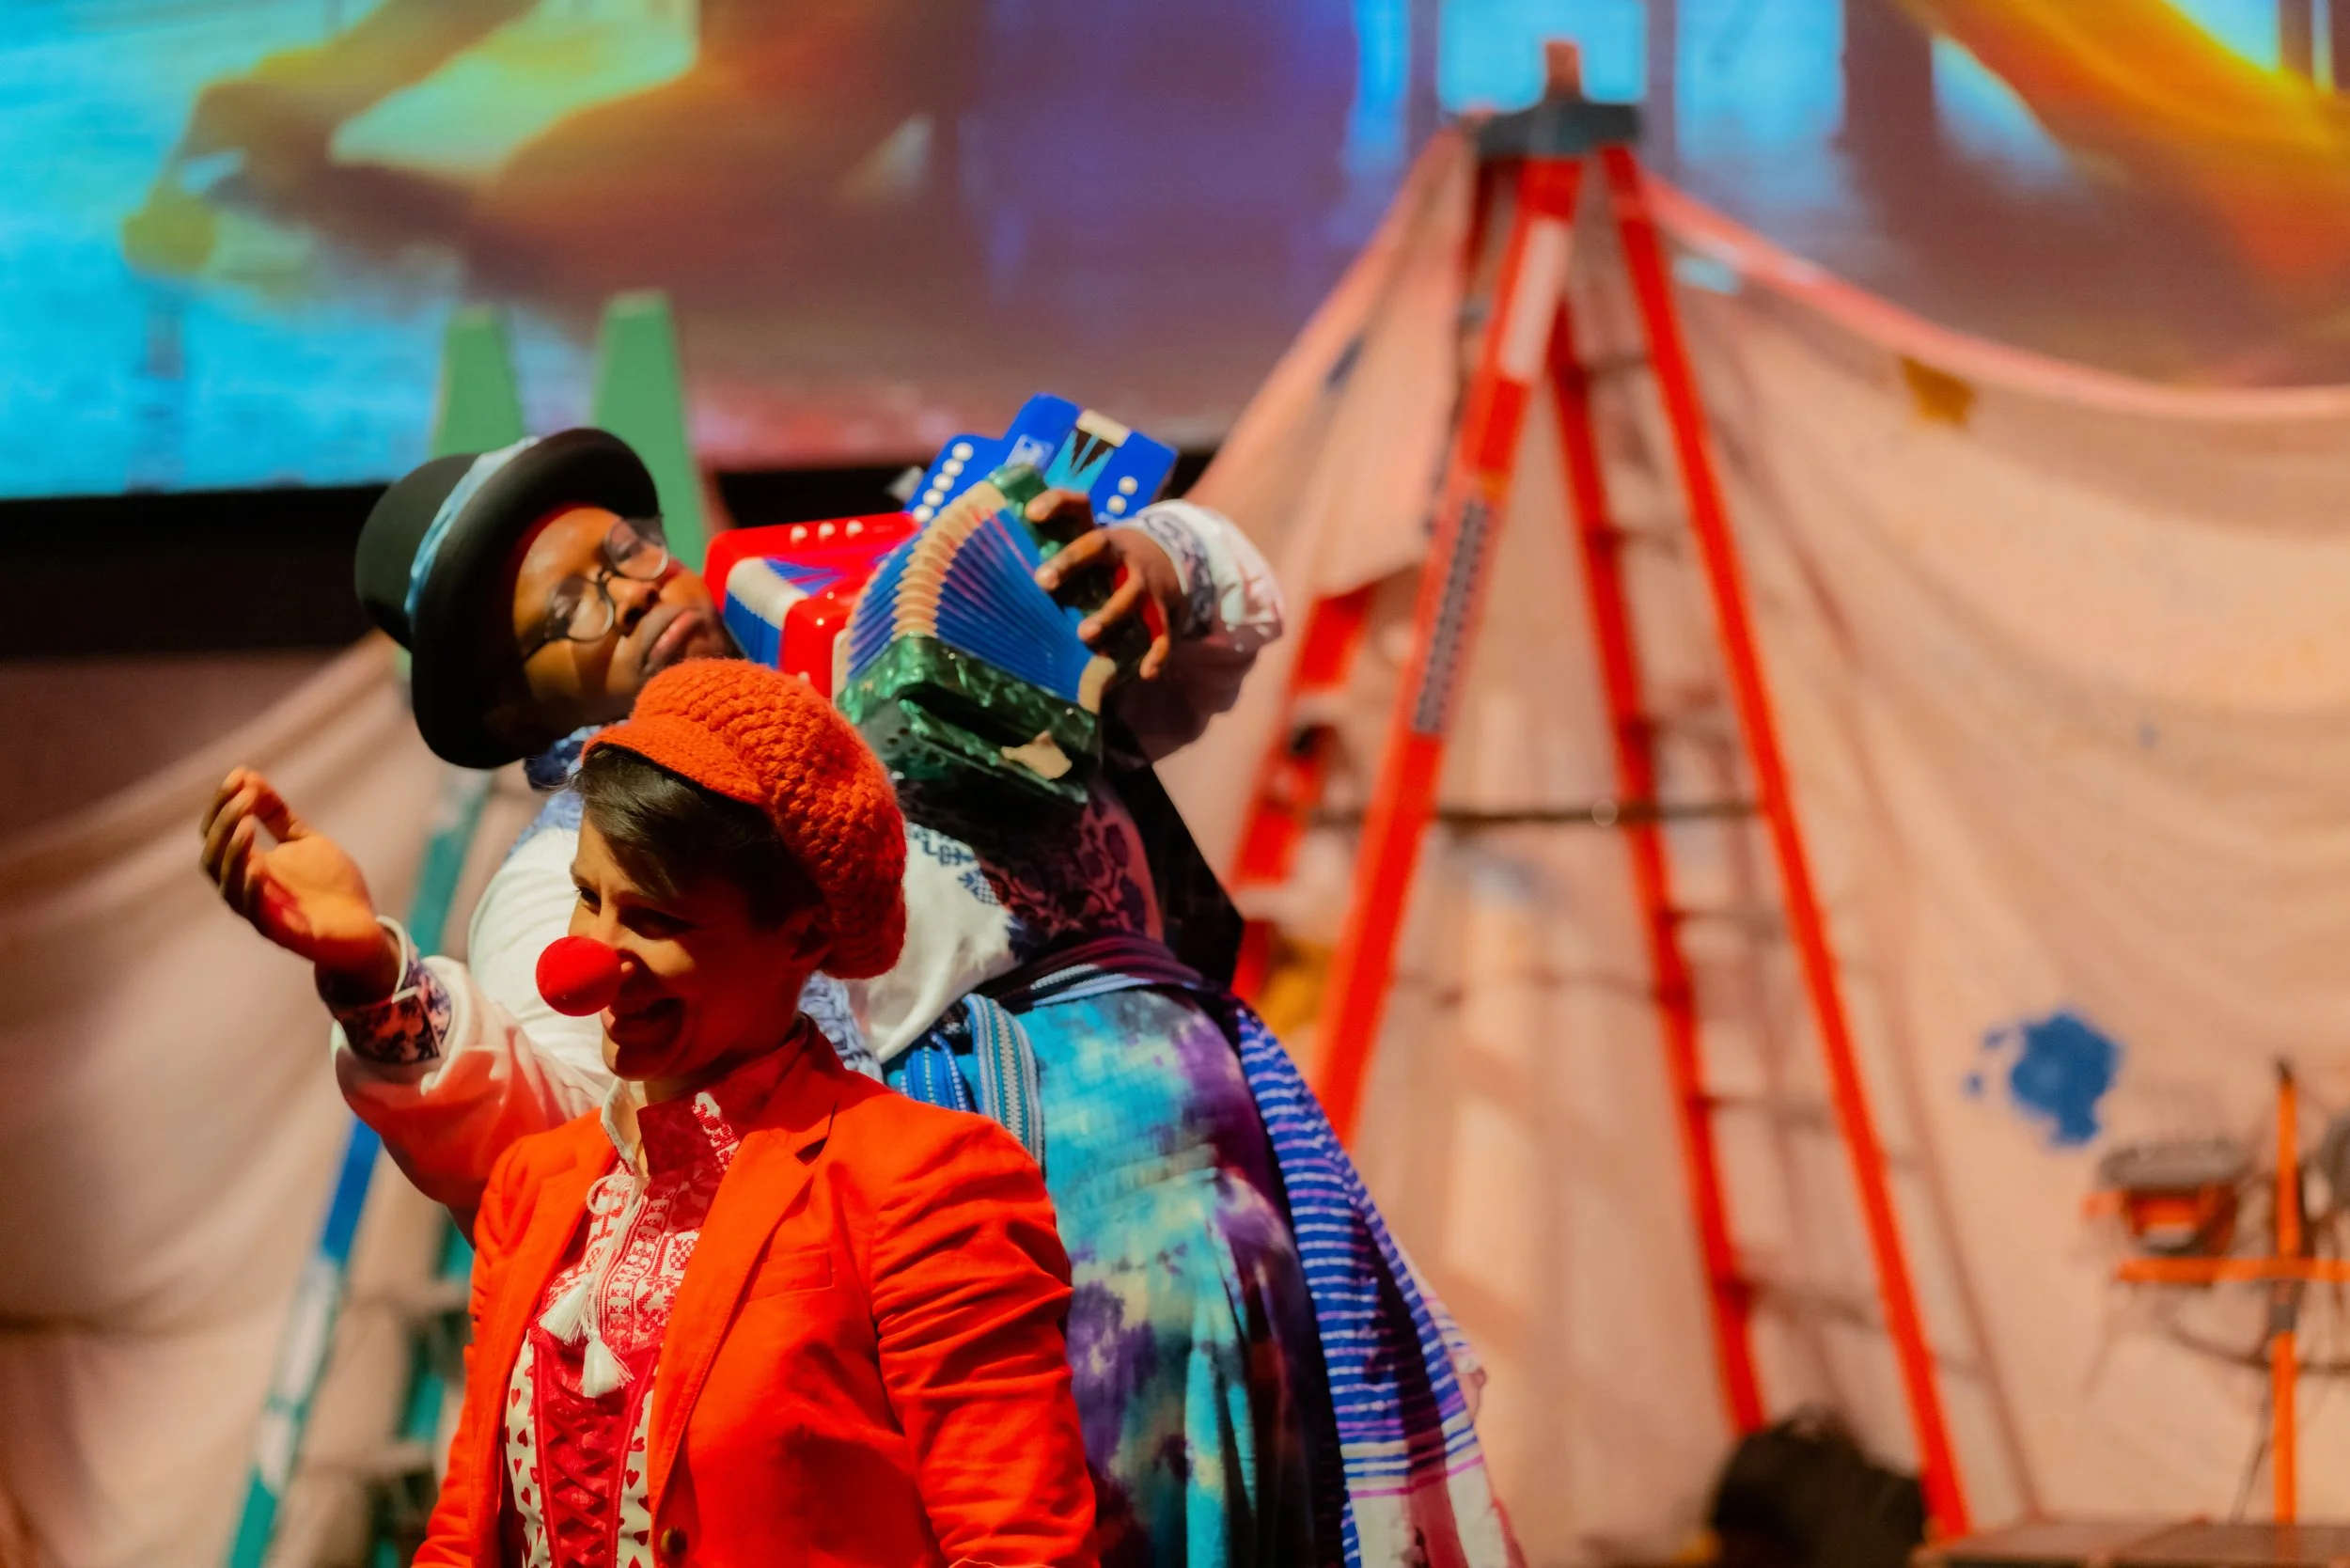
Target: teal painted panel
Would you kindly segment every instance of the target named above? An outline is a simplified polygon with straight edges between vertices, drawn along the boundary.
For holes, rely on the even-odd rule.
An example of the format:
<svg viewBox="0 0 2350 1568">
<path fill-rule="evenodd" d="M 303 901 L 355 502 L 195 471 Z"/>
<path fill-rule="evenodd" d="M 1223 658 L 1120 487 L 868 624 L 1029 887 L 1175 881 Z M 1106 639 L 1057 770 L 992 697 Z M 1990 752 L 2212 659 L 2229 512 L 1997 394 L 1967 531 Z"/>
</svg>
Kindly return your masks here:
<svg viewBox="0 0 2350 1568">
<path fill-rule="evenodd" d="M 645 290 L 617 295 L 606 305 L 596 356 L 593 423 L 628 442 L 646 463 L 657 485 L 671 555 L 697 572 L 703 563 L 707 531 L 701 475 L 694 455 L 676 326 L 666 295 Z"/>
<path fill-rule="evenodd" d="M 436 416 L 431 446 L 432 456 L 494 450 L 512 444 L 527 434 L 505 317 L 493 307 L 465 307 L 453 313 L 446 325 Z"/>
</svg>

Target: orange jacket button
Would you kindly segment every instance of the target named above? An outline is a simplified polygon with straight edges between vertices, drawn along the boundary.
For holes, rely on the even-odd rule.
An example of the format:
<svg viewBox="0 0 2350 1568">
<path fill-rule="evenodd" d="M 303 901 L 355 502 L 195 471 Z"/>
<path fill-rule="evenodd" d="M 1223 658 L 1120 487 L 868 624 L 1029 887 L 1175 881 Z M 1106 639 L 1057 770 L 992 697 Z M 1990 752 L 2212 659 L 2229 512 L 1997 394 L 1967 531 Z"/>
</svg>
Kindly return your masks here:
<svg viewBox="0 0 2350 1568">
<path fill-rule="evenodd" d="M 672 1526 L 662 1530 L 657 1541 L 658 1549 L 664 1558 L 674 1560 L 683 1558 L 687 1544 L 685 1532 L 682 1529 Z"/>
</svg>

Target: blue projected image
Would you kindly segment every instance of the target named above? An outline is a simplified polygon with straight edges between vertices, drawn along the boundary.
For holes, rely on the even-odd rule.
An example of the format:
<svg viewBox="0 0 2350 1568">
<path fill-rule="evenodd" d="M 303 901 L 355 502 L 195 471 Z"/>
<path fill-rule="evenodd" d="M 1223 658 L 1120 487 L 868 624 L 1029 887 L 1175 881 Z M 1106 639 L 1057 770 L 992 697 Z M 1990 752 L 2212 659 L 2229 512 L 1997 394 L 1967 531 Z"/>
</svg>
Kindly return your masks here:
<svg viewBox="0 0 2350 1568">
<path fill-rule="evenodd" d="M 1547 38 L 1572 38 L 1581 46 L 1585 93 L 1605 102 L 1634 102 L 1645 97 L 1646 8 L 1637 0 L 1449 0 L 1443 6 L 1436 80 L 1439 102 L 1453 114 L 1479 109 L 1507 111 L 1524 108 L 1538 100 L 1543 84 L 1540 46 Z"/>
<path fill-rule="evenodd" d="M 2070 160 L 2013 91 L 1962 48 L 1946 39 L 1935 39 L 1933 55 L 1933 83 L 1938 115 L 1954 145 L 1978 161 L 1998 164 L 2019 178 L 2036 182 L 2060 183 L 2073 177 Z"/>
<path fill-rule="evenodd" d="M 1957 329 L 2150 377 L 2209 383 L 2350 381 L 2350 337 L 2334 320 L 2350 271 L 2350 113 L 2333 92 L 2322 6 L 2313 55 L 2287 62 L 2278 0 L 2112 0 L 2068 10 L 2035 0 L 850 0 L 816 10 L 761 0 L 55 0 L 12 10 L 0 69 L 0 495 L 381 480 L 420 458 L 431 418 L 440 331 L 460 305 L 492 302 L 509 313 L 534 424 L 581 418 L 594 319 L 613 292 L 660 287 L 678 308 L 701 453 L 716 467 L 918 459 L 956 430 L 998 427 L 1030 390 L 1053 384 L 1185 446 L 1214 442 L 1382 214 L 1414 152 L 1445 115 L 1521 108 L 1540 91 L 1542 41 L 1576 39 L 1592 97 L 1642 103 L 1649 166 L 1692 197 L 1843 279 Z"/>
<path fill-rule="evenodd" d="M 2279 67 L 2280 21 L 2278 0 L 2177 0 L 2179 8 L 2221 45 L 2253 64 L 2272 70 Z"/>
<path fill-rule="evenodd" d="M 431 418 L 442 325 L 462 303 L 504 305 L 515 322 L 525 399 L 540 426 L 584 416 L 588 342 L 603 301 L 624 289 L 662 287 L 678 306 L 703 451 L 722 466 L 915 458 L 952 431 L 999 424 L 1037 384 L 1062 385 L 1185 443 L 1214 440 L 1379 216 L 1433 116 L 1433 89 L 1410 71 L 1413 0 L 864 0 L 816 9 L 738 0 L 62 0 L 13 13 L 0 68 L 0 495 L 382 480 L 420 458 Z"/>
</svg>

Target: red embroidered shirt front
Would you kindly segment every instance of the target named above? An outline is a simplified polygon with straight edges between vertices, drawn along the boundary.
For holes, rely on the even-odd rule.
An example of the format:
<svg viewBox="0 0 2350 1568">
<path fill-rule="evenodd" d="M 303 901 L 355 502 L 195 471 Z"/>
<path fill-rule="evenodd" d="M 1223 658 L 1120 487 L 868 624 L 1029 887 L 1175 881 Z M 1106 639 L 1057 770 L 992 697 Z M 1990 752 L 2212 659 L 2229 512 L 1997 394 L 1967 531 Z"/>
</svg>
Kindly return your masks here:
<svg viewBox="0 0 2350 1568">
<path fill-rule="evenodd" d="M 603 1116 L 619 1158 L 589 1191 L 586 1216 L 543 1295 L 515 1364 L 505 1408 L 508 1560 L 532 1568 L 654 1568 L 646 1457 L 654 1372 L 672 1307 L 701 1228 L 741 1139 L 799 1050 L 824 1045 L 803 1017 L 788 1043 L 695 1094 L 654 1105 L 638 1105 L 634 1084 L 618 1084 Z"/>
</svg>

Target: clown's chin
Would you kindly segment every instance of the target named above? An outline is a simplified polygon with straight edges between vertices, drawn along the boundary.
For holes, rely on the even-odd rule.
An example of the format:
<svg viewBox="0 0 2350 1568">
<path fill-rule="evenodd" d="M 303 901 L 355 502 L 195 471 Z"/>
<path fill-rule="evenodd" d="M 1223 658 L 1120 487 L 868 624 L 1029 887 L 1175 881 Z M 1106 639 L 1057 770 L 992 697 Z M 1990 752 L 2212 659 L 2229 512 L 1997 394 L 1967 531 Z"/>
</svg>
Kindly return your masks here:
<svg viewBox="0 0 2350 1568">
<path fill-rule="evenodd" d="M 674 998 L 666 998 L 625 1010 L 607 1010 L 601 1018 L 605 1038 L 607 1063 L 619 1077 L 638 1080 L 658 1074 L 679 1038 L 684 1018 L 683 1003 Z"/>
</svg>

